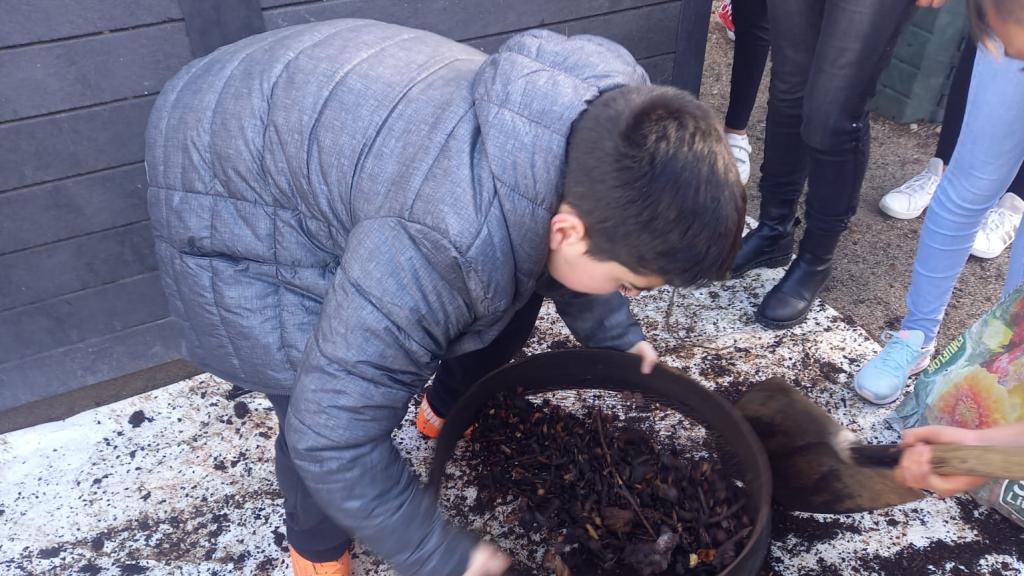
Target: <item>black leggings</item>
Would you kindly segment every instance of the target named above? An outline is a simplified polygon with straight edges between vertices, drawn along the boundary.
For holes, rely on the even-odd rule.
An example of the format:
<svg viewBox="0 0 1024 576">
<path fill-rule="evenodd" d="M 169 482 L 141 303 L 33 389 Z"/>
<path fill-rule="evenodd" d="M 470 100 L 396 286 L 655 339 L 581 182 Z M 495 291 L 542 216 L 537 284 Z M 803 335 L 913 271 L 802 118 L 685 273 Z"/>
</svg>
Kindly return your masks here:
<svg viewBox="0 0 1024 576">
<path fill-rule="evenodd" d="M 536 323 L 543 300 L 541 294 L 535 294 L 532 298 L 518 310 L 497 338 L 484 348 L 441 362 L 431 385 L 428 389 L 428 397 L 431 408 L 439 417 L 446 418 L 461 397 L 470 387 L 487 374 L 509 362 L 528 340 Z"/>
<path fill-rule="evenodd" d="M 949 164 L 957 143 L 963 122 L 977 48 L 977 44 L 968 37 L 963 49 L 955 72 L 950 87 L 945 108 L 942 129 L 934 157 L 940 158 L 945 165 Z M 1024 166 L 1022 166 L 1007 191 L 1021 197 L 1024 190 Z"/>
<path fill-rule="evenodd" d="M 855 213 L 868 159 L 870 133 L 866 107 L 872 96 L 880 73 L 888 64 L 897 38 L 913 13 L 914 0 L 773 0 L 768 3 L 771 25 L 772 74 L 765 137 L 765 156 L 760 184 L 762 200 L 782 209 L 794 211 L 806 181 L 808 186 L 805 246 L 810 238 L 818 238 L 833 247 Z"/>
<path fill-rule="evenodd" d="M 746 130 L 755 103 L 766 64 L 770 46 L 767 0 L 732 0 L 732 15 L 736 37 L 731 75 L 730 96 L 728 108 L 725 119 L 725 127 L 735 130 Z"/>
</svg>

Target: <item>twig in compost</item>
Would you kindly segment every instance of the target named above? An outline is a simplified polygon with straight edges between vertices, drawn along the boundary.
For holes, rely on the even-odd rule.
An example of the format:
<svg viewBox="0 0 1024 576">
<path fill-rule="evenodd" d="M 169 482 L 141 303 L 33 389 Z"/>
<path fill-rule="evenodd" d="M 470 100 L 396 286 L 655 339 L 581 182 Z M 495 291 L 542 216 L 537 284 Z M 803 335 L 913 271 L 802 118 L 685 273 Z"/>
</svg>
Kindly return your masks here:
<svg viewBox="0 0 1024 576">
<path fill-rule="evenodd" d="M 623 495 L 633 508 L 652 538 L 658 539 L 655 532 L 643 514 L 638 503 L 628 489 L 611 460 L 611 456 L 603 432 L 603 426 L 601 422 L 603 414 L 599 409 L 594 412 L 594 418 L 597 424 L 598 433 L 606 461 L 616 480 L 619 488 Z"/>
<path fill-rule="evenodd" d="M 706 519 L 703 523 L 707 524 L 716 524 L 728 518 L 743 507 L 746 503 L 746 499 L 742 499 L 720 514 Z"/>
<path fill-rule="evenodd" d="M 674 311 L 677 288 L 673 286 L 664 316 L 663 329 L 669 333 L 672 329 L 671 317 Z"/>
<path fill-rule="evenodd" d="M 731 349 L 735 347 L 735 341 L 725 345 L 713 346 L 693 341 L 687 342 L 687 346 L 704 349 L 713 352 L 720 352 Z"/>
</svg>

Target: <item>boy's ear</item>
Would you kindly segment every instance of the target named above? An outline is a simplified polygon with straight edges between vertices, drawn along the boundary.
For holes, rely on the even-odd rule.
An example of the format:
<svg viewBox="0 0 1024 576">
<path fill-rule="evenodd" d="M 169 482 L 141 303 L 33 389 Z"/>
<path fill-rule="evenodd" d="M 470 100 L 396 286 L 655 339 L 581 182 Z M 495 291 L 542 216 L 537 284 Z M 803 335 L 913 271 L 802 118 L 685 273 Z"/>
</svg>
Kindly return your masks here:
<svg viewBox="0 0 1024 576">
<path fill-rule="evenodd" d="M 554 250 L 587 241 L 585 225 L 576 213 L 570 209 L 566 210 L 560 209 L 551 219 L 550 223 L 549 238 L 549 249 Z"/>
</svg>

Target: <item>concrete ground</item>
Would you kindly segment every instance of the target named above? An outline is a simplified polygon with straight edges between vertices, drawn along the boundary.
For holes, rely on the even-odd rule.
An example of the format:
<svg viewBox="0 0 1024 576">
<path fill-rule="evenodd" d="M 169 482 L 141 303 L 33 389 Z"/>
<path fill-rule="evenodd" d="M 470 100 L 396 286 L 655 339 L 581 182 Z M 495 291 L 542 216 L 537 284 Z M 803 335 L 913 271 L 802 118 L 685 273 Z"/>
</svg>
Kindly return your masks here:
<svg viewBox="0 0 1024 576">
<path fill-rule="evenodd" d="M 916 244 L 923 218 L 907 221 L 894 220 L 879 210 L 878 203 L 883 195 L 920 172 L 934 153 L 941 125 L 925 123 L 902 125 L 873 114 L 871 158 L 862 191 L 859 210 L 838 251 L 834 276 L 822 293 L 824 301 L 861 327 L 877 340 L 883 329 L 899 325 L 905 310 L 905 294 L 909 285 Z M 999 257 L 988 261 L 970 257 L 952 297 L 938 340 L 942 347 L 998 301 L 1008 264 L 1009 249 Z M 713 19 L 709 37 L 701 98 L 713 106 L 724 117 L 728 104 L 733 45 L 717 19 Z M 749 215 L 756 218 L 760 199 L 757 186 L 763 150 L 763 140 L 769 72 L 765 72 L 757 104 L 748 129 L 753 147 L 752 165 L 754 169 L 748 188 Z"/>
</svg>

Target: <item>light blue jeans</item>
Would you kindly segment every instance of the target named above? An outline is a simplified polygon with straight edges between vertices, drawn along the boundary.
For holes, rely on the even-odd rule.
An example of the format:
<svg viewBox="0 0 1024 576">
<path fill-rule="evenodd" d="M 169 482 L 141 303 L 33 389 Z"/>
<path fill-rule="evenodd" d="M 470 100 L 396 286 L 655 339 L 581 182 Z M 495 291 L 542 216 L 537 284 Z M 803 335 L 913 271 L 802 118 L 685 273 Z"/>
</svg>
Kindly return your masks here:
<svg viewBox="0 0 1024 576">
<path fill-rule="evenodd" d="M 1024 61 L 993 54 L 983 46 L 978 46 L 962 130 L 953 155 L 928 209 L 918 244 L 911 283 L 907 296 L 907 313 L 901 328 L 924 331 L 926 346 L 934 341 L 955 283 L 968 257 L 978 230 L 986 214 L 1006 191 L 1024 160 Z M 1003 291 L 1004 297 L 1024 280 L 1024 241 L 1014 242 L 1009 269 Z"/>
</svg>

